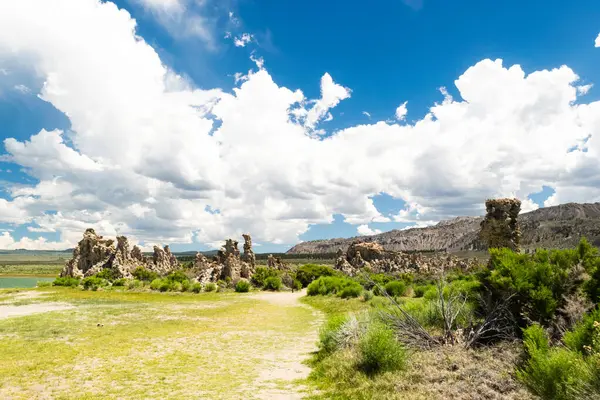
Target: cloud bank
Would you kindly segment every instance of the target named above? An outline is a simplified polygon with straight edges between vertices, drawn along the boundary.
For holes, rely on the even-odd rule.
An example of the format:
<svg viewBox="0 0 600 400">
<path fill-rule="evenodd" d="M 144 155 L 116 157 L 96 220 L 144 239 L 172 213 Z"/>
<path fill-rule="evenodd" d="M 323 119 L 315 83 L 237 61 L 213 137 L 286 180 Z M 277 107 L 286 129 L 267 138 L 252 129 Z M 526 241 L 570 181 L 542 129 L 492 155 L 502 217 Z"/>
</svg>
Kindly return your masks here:
<svg viewBox="0 0 600 400">
<path fill-rule="evenodd" d="M 484 198 L 499 196 L 517 196 L 523 199 L 549 185 L 556 191 L 544 204 L 600 200 L 600 102 L 578 103 L 578 75 L 567 66 L 525 74 L 520 65 L 504 66 L 502 60 L 483 60 L 466 70 L 454 83 L 462 99 L 444 95 L 424 117 L 412 123 L 381 121 L 353 126 L 334 133 L 324 130 L 322 123 L 333 118 L 331 110 L 352 95 L 350 90 L 325 72 L 321 79 L 321 99 L 307 99 L 301 90 L 278 85 L 264 67 L 249 73 L 232 92 L 198 89 L 165 66 L 154 49 L 136 34 L 136 23 L 128 12 L 111 3 L 92 0 L 21 1 L 0 3 L 0 58 L 28 62 L 44 83 L 38 95 L 70 118 L 71 131 L 43 130 L 22 141 L 10 138 L 11 132 L 2 131 L 7 158 L 23 167 L 40 182 L 35 185 L 9 187 L 10 199 L 0 201 L 0 222 L 15 225 L 27 224 L 36 232 L 57 232 L 61 242 L 36 241 L 18 242 L 5 232 L 1 237 L 0 247 L 60 248 L 73 245 L 89 225 L 106 235 L 126 234 L 142 242 L 212 243 L 249 231 L 259 243 L 292 244 L 313 224 L 330 223 L 337 213 L 366 233 L 369 223 L 390 221 L 376 209 L 372 197 L 383 192 L 405 201 L 408 206 L 392 219 L 424 225 L 456 215 L 481 215 Z M 406 116 L 406 102 L 395 112 L 399 120 Z"/>
</svg>

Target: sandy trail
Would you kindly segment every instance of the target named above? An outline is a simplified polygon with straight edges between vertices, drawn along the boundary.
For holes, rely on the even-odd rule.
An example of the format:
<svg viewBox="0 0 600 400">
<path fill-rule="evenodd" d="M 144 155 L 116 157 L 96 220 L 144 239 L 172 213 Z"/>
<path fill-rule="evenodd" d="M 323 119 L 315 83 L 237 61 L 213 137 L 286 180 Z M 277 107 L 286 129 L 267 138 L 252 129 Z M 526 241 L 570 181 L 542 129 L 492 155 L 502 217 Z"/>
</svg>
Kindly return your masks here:
<svg viewBox="0 0 600 400">
<path fill-rule="evenodd" d="M 261 371 L 258 378 L 254 383 L 255 387 L 260 387 L 256 397 L 260 399 L 289 400 L 302 399 L 306 387 L 295 383 L 296 380 L 307 378 L 310 372 L 310 368 L 305 363 L 311 352 L 315 351 L 319 328 L 323 321 L 323 314 L 298 301 L 306 294 L 306 290 L 298 292 L 280 292 L 274 293 L 262 292 L 254 297 L 284 307 L 302 307 L 310 309 L 314 315 L 314 319 L 310 326 L 310 332 L 300 340 L 295 342 L 293 346 L 274 353 L 265 354 L 268 366 Z"/>
<path fill-rule="evenodd" d="M 16 306 L 12 305 L 0 305 L 0 319 L 23 316 L 39 313 L 49 312 L 54 311 L 60 311 L 67 310 L 73 308 L 73 306 L 69 304 L 63 303 L 41 303 L 37 304 L 32 304 Z"/>
</svg>

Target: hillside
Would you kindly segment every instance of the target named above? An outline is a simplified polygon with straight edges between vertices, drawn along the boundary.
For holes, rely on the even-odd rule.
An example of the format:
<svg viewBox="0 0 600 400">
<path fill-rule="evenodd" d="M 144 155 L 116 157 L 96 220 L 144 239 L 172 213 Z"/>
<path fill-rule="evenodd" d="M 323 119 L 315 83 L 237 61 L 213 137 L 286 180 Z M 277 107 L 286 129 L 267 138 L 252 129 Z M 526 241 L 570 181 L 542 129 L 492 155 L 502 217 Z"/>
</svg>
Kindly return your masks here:
<svg viewBox="0 0 600 400">
<path fill-rule="evenodd" d="M 415 228 L 404 230 L 394 230 L 376 235 L 311 241 L 298 244 L 289 250 L 288 254 L 302 254 L 331 253 L 340 248 L 345 250 L 350 243 L 357 240 L 362 242 L 371 241 L 381 244 L 386 250 L 403 251 L 441 251 L 446 250 L 453 252 L 482 249 L 477 237 L 483 217 L 458 217 L 453 219 L 440 222 L 436 225 L 424 228 Z M 600 247 L 600 203 L 583 204 L 570 203 L 556 206 L 543 208 L 527 213 L 520 214 L 519 218 L 522 234 L 521 246 L 525 249 L 542 248 L 562 248 L 574 246 L 582 236 L 586 236 L 590 242 L 596 246 Z"/>
</svg>

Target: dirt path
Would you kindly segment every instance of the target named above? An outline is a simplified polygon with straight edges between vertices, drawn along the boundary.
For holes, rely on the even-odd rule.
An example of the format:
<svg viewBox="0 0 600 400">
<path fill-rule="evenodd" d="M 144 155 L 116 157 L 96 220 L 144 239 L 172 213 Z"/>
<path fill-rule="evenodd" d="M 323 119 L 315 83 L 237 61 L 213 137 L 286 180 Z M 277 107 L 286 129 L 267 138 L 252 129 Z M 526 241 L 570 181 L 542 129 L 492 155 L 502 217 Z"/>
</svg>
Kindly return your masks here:
<svg viewBox="0 0 600 400">
<path fill-rule="evenodd" d="M 303 307 L 311 310 L 314 317 L 309 333 L 299 341 L 295 342 L 292 346 L 277 352 L 264 355 L 268 361 L 267 367 L 260 371 L 260 375 L 254 383 L 259 390 L 257 395 L 258 399 L 291 400 L 301 399 L 307 388 L 296 382 L 309 376 L 310 368 L 305 364 L 311 352 L 315 351 L 319 328 L 323 321 L 323 314 L 300 302 L 299 299 L 306 294 L 306 290 L 299 292 L 280 292 L 276 293 L 262 292 L 255 297 L 282 307 Z"/>
<path fill-rule="evenodd" d="M 37 303 L 35 304 L 30 304 L 17 306 L 13 305 L 0 305 L 0 319 L 12 317 L 24 316 L 39 313 L 54 311 L 60 311 L 70 309 L 74 307 L 70 304 L 62 303 Z"/>
</svg>

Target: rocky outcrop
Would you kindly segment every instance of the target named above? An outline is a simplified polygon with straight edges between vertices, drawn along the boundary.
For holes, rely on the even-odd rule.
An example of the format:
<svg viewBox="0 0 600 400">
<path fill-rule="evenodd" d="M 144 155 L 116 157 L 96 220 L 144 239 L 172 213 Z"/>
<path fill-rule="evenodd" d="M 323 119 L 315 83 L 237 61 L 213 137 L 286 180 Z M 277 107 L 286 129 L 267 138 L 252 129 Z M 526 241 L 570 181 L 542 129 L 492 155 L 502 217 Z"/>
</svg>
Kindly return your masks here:
<svg viewBox="0 0 600 400">
<path fill-rule="evenodd" d="M 267 267 L 273 269 L 282 270 L 286 270 L 290 269 L 290 268 L 289 264 L 285 263 L 280 257 L 276 257 L 271 254 L 269 254 L 267 258 Z"/>
<path fill-rule="evenodd" d="M 338 249 L 345 251 L 352 242 L 374 242 L 380 244 L 386 251 L 446 251 L 451 253 L 475 250 L 485 250 L 486 247 L 479 236 L 483 217 L 457 217 L 426 228 L 415 228 L 404 230 L 394 230 L 377 235 L 312 241 L 300 243 L 287 252 L 291 254 L 335 254 Z M 569 203 L 561 205 L 543 208 L 519 215 L 519 223 L 521 235 L 520 242 L 521 249 L 550 248 L 570 248 L 576 246 L 583 235 L 596 247 L 600 247 L 600 203 L 591 203 L 585 204 Z"/>
<path fill-rule="evenodd" d="M 151 260 L 146 264 L 146 268 L 155 272 L 161 275 L 165 275 L 178 268 L 179 266 L 178 260 L 176 258 L 171 252 L 168 245 L 161 249 L 160 247 L 156 246 L 153 247 L 153 254 Z"/>
<path fill-rule="evenodd" d="M 385 250 L 380 244 L 371 242 L 356 242 L 351 244 L 345 253 L 341 249 L 336 253 L 335 269 L 353 277 L 362 270 L 366 270 L 375 273 L 404 273 L 437 274 L 448 269 L 459 269 L 465 271 L 469 270 L 479 265 L 479 261 L 475 258 L 471 259 L 460 259 L 452 255 L 425 255 L 418 253 L 411 254 Z"/>
<path fill-rule="evenodd" d="M 132 250 L 129 249 L 129 243 L 126 237 L 122 236 L 117 237 L 117 243 L 116 247 L 113 239 L 105 239 L 101 236 L 96 234 L 94 229 L 87 229 L 84 234 L 82 239 L 74 250 L 72 259 L 68 261 L 61 273 L 62 277 L 74 277 L 81 278 L 90 276 L 98 273 L 105 269 L 110 269 L 113 276 L 131 278 L 131 272 L 137 267 L 145 264 L 145 260 L 138 247 L 134 246 Z"/>
<path fill-rule="evenodd" d="M 232 282 L 236 282 L 242 279 L 250 279 L 254 273 L 256 265 L 255 259 L 255 255 L 252 249 L 252 241 L 250 235 L 244 233 L 244 253 L 240 255 L 237 241 L 230 239 L 226 240 L 225 244 L 217 253 L 213 260 L 209 261 L 203 254 L 197 253 L 194 264 L 194 272 L 197 276 L 197 280 L 201 283 L 215 282 L 229 278 Z"/>
<path fill-rule="evenodd" d="M 521 201 L 517 199 L 504 198 L 506 199 L 490 199 L 486 201 L 486 215 L 481 224 L 481 229 L 479 236 L 483 243 L 489 248 L 508 248 L 515 251 L 519 251 L 520 239 L 521 235 L 517 219 L 521 208 Z"/>
<path fill-rule="evenodd" d="M 110 269 L 115 277 L 132 278 L 132 272 L 140 266 L 164 276 L 180 267 L 179 263 L 176 257 L 170 250 L 168 245 L 163 248 L 154 245 L 152 257 L 145 257 L 140 248 L 136 246 L 130 249 L 128 239 L 124 236 L 117 237 L 116 246 L 114 240 L 97 235 L 93 229 L 87 229 L 83 238 L 73 252 L 73 258 L 69 260 L 61 272 L 61 276 L 68 276 L 81 278 L 90 276 L 98 273 L 105 269 Z M 242 278 L 250 279 L 254 273 L 256 266 L 256 258 L 252 248 L 252 240 L 250 235 L 244 234 L 244 253 L 240 254 L 237 241 L 230 239 L 226 240 L 225 245 L 219 250 L 214 258 L 210 260 L 200 253 L 196 253 L 192 271 L 197 276 L 197 280 L 202 283 L 215 282 L 229 278 L 235 282 Z"/>
</svg>

